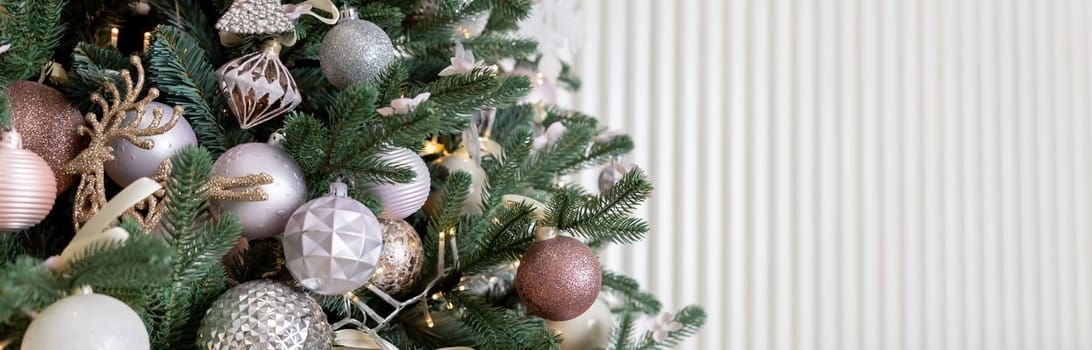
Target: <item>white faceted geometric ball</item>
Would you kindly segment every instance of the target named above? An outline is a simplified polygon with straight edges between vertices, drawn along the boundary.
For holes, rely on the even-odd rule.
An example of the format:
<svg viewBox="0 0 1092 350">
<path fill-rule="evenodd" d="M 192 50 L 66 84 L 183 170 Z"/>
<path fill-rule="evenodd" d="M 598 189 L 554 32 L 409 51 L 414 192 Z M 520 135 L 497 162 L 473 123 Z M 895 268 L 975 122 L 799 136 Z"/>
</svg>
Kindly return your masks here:
<svg viewBox="0 0 1092 350">
<path fill-rule="evenodd" d="M 174 127 L 162 134 L 149 136 L 140 138 L 153 141 L 153 147 L 149 149 L 143 149 L 122 138 L 116 138 L 109 141 L 115 159 L 104 163 L 104 169 L 107 175 L 116 183 L 121 186 L 127 186 L 139 178 L 154 176 L 161 162 L 171 156 L 181 148 L 192 145 L 197 145 L 196 136 L 190 124 L 183 118 L 179 118 Z M 146 107 L 137 128 L 145 128 L 151 126 L 153 118 L 154 109 L 159 109 L 164 112 L 158 125 L 166 124 L 173 116 L 173 107 L 159 102 L 150 102 Z M 136 117 L 136 111 L 129 111 L 122 125 L 129 125 Z"/>
<path fill-rule="evenodd" d="M 413 181 L 405 183 L 365 184 L 362 188 L 377 196 L 383 204 L 383 211 L 378 217 L 389 219 L 403 219 L 418 211 L 425 203 L 429 194 L 431 182 L 428 167 L 421 157 L 408 149 L 402 148 L 394 148 L 379 154 L 381 158 L 398 167 L 410 167 L 414 173 Z"/>
<path fill-rule="evenodd" d="M 335 183 L 330 186 L 333 193 L 313 200 L 299 207 L 290 217 L 285 227 L 282 240 L 287 267 L 301 285 L 320 294 L 337 295 L 352 291 L 364 285 L 372 276 L 379 261 L 383 240 L 382 229 L 375 215 L 363 204 L 345 195 L 346 189 L 343 183 Z"/>
<path fill-rule="evenodd" d="M 269 197 L 264 201 L 211 201 L 211 209 L 218 215 L 224 213 L 234 213 L 243 225 L 242 236 L 248 239 L 260 239 L 273 237 L 280 233 L 291 214 L 306 201 L 306 188 L 303 171 L 288 153 L 275 146 L 264 143 L 245 143 L 231 148 L 217 159 L 213 166 L 215 175 L 234 177 L 262 173 L 270 175 L 274 180 L 271 184 L 259 186 Z"/>
<path fill-rule="evenodd" d="M 51 305 L 38 314 L 25 333 L 21 346 L 21 350 L 58 349 L 110 350 L 143 350 L 151 348 L 148 333 L 141 318 L 126 304 L 109 296 L 98 294 L 76 294 L 64 298 Z"/>
</svg>

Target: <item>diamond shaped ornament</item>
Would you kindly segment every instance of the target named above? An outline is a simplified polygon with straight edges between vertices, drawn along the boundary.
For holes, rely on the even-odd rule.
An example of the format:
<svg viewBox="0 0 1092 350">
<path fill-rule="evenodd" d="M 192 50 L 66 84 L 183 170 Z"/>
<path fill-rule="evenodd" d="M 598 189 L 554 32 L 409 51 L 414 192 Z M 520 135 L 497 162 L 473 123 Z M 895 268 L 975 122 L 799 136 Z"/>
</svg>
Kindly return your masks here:
<svg viewBox="0 0 1092 350">
<path fill-rule="evenodd" d="M 346 196 L 347 188 L 344 183 L 336 182 L 331 185 L 331 194 L 313 200 L 298 208 L 288 220 L 282 239 L 288 269 L 301 285 L 318 293 L 328 295 L 340 295 L 357 289 L 365 284 L 374 273 L 382 250 L 382 229 L 375 215 L 363 204 Z"/>
</svg>

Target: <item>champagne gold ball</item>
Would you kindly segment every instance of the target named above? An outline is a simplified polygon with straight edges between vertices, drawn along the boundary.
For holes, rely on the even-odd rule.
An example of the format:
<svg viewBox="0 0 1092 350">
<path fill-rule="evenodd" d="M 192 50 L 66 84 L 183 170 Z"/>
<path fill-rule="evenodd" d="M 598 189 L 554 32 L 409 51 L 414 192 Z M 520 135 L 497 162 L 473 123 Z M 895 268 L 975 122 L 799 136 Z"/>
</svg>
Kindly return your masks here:
<svg viewBox="0 0 1092 350">
<path fill-rule="evenodd" d="M 515 285 L 518 293 L 529 313 L 553 321 L 566 321 L 577 317 L 590 308 L 598 296 L 601 288 L 601 268 L 597 258 L 592 250 L 574 237 L 559 236 L 534 243 L 524 255 L 517 270 Z"/>
<path fill-rule="evenodd" d="M 63 192 L 73 184 L 78 177 L 74 174 L 66 174 L 62 169 L 63 165 L 72 159 L 87 146 L 87 140 L 78 134 L 78 128 L 84 124 L 83 118 L 78 110 L 68 102 L 60 92 L 46 85 L 29 81 L 19 81 L 10 85 L 6 91 L 9 95 L 14 128 L 22 135 L 24 149 L 33 152 L 43 159 L 52 171 L 56 184 L 56 192 Z"/>
</svg>

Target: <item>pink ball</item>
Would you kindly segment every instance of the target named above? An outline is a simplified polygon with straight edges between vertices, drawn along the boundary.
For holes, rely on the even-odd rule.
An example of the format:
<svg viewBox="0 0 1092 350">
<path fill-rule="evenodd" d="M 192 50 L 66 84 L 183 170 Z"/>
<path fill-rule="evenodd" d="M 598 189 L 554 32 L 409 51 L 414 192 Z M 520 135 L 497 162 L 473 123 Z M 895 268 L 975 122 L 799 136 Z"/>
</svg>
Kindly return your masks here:
<svg viewBox="0 0 1092 350">
<path fill-rule="evenodd" d="M 0 176 L 0 232 L 14 232 L 34 226 L 46 217 L 53 206 L 56 196 L 56 180 L 47 163 L 33 152 L 22 149 L 21 135 L 13 131 L 0 134 L 0 164 L 3 164 L 4 172 Z"/>
<path fill-rule="evenodd" d="M 580 241 L 571 237 L 560 236 L 534 243 L 524 255 L 517 270 L 515 284 L 518 294 L 530 313 L 552 321 L 566 321 L 577 317 L 590 308 L 600 293 L 602 276 L 599 262 L 593 251 Z"/>
</svg>

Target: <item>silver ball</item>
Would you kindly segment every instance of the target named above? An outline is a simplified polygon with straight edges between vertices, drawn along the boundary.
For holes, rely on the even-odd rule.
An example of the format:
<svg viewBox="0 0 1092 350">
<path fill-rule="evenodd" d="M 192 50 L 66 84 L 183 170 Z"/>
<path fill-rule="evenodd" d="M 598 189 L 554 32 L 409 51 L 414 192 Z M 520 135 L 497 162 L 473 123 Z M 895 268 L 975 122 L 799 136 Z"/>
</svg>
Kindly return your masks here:
<svg viewBox="0 0 1092 350">
<path fill-rule="evenodd" d="M 322 42 L 320 56 L 320 62 L 323 72 L 329 81 L 338 88 L 343 89 L 353 84 L 370 82 L 388 67 L 395 58 L 395 54 L 392 42 L 388 36 L 379 26 L 367 21 L 356 19 L 347 19 L 341 21 L 326 34 Z"/>
<path fill-rule="evenodd" d="M 196 136 L 190 124 L 183 118 L 179 118 L 175 126 L 164 133 L 140 138 L 153 141 L 154 145 L 151 149 L 143 149 L 122 138 L 114 138 L 108 143 L 113 149 L 114 160 L 105 162 L 104 169 L 107 175 L 116 183 L 121 186 L 127 186 L 141 177 L 150 177 L 154 176 L 160 164 L 180 149 L 184 147 L 197 144 Z M 163 114 L 158 126 L 168 123 L 174 112 L 171 106 L 157 102 L 150 102 L 146 107 L 140 121 L 137 125 L 138 129 L 151 126 L 154 109 L 161 109 Z M 136 111 L 129 111 L 122 125 L 129 125 L 136 117 Z"/>
<path fill-rule="evenodd" d="M 303 172 L 299 165 L 284 150 L 265 143 L 248 143 L 238 145 L 230 149 L 215 162 L 213 168 L 216 175 L 235 177 L 261 173 L 266 173 L 274 179 L 272 183 L 260 187 L 268 196 L 268 200 L 255 202 L 243 201 L 212 201 L 211 207 L 217 215 L 227 212 L 238 216 L 243 226 L 242 235 L 249 239 L 260 239 L 272 237 L 281 233 L 289 216 L 306 201 L 306 186 Z"/>
<path fill-rule="evenodd" d="M 256 280 L 241 284 L 227 291 L 213 303 L 202 320 L 198 333 L 197 348 L 215 350 L 240 349 L 263 349 L 322 350 L 331 348 L 331 330 L 321 306 L 308 295 L 297 289 L 282 283 L 269 280 Z"/>
<path fill-rule="evenodd" d="M 403 219 L 417 212 L 425 203 L 430 192 L 431 181 L 428 167 L 420 157 L 409 149 L 401 148 L 396 148 L 382 152 L 379 156 L 393 165 L 411 168 L 414 172 L 414 179 L 408 183 L 373 183 L 365 184 L 363 188 L 378 197 L 382 201 L 384 208 L 383 212 L 378 215 L 383 218 L 394 219 Z"/>
</svg>

